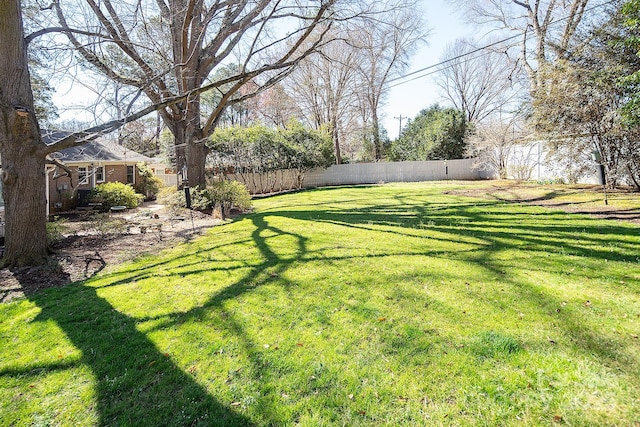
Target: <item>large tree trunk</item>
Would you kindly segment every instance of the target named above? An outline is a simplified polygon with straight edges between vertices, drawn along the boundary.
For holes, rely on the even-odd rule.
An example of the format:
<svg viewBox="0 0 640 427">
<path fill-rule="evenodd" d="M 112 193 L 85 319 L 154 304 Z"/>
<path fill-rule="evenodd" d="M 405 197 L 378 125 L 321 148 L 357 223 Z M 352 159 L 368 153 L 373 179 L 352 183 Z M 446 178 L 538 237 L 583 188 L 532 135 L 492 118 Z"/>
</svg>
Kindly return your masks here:
<svg viewBox="0 0 640 427">
<path fill-rule="evenodd" d="M 189 186 L 194 187 L 199 186 L 203 188 L 206 184 L 205 167 L 208 151 L 202 133 L 200 122 L 199 94 L 197 98 L 191 99 L 189 103 L 189 108 L 184 112 L 187 118 L 183 120 L 173 121 L 169 127 L 174 135 L 176 152 L 176 165 L 179 174 L 186 170 L 186 176 Z"/>
<path fill-rule="evenodd" d="M 0 86 L 0 153 L 2 165 L 3 193 L 5 204 L 6 227 L 5 232 L 5 254 L 1 264 L 12 266 L 23 266 L 43 263 L 47 255 L 46 225 L 45 166 L 46 147 L 41 141 L 39 128 L 35 117 L 33 97 L 30 82 L 26 49 L 23 33 L 20 0 L 3 1 L 0 11 Z"/>
</svg>

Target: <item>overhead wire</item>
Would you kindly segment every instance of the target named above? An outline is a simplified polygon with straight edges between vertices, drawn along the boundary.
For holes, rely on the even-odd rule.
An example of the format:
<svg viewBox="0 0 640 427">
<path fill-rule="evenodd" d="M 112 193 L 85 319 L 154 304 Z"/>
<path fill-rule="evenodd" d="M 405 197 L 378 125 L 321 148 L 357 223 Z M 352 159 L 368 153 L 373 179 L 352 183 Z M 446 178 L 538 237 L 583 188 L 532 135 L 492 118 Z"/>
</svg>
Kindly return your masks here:
<svg viewBox="0 0 640 427">
<path fill-rule="evenodd" d="M 487 51 L 487 49 L 514 39 L 522 37 L 522 34 L 516 34 L 480 47 L 456 56 L 400 76 L 388 80 L 387 84 L 399 81 L 398 83 L 388 86 L 388 88 L 393 88 L 434 74 L 454 65 L 450 63 L 469 56 L 479 52 L 484 51 L 482 55 L 467 59 L 463 63 L 470 61 L 492 53 L 492 51 Z M 584 10 L 583 14 L 613 3 L 618 0 L 609 0 L 605 2 Z M 564 21 L 568 20 L 571 16 L 566 16 L 550 23 L 549 26 L 556 25 Z M 408 80 L 400 81 L 416 74 L 422 73 L 429 70 L 433 70 L 425 74 L 420 75 Z M 538 37 L 534 33 L 533 38 Z M 460 62 L 456 62 L 458 65 Z"/>
</svg>

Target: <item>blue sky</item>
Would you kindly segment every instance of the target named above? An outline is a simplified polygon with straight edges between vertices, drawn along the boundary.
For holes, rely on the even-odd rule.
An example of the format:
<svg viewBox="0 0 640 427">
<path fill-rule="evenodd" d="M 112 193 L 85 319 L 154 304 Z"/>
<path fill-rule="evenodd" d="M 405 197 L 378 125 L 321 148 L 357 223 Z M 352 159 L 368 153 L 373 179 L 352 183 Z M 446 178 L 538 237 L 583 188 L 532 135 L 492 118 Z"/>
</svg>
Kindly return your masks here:
<svg viewBox="0 0 640 427">
<path fill-rule="evenodd" d="M 405 72 L 407 73 L 424 68 L 439 62 L 446 46 L 459 38 L 473 36 L 473 26 L 464 22 L 460 14 L 455 13 L 453 7 L 444 0 L 423 0 L 422 9 L 427 24 L 432 30 L 427 45 L 422 47 L 412 58 L 410 68 Z M 394 118 L 400 116 L 414 118 L 423 109 L 435 103 L 446 104 L 446 101 L 442 99 L 437 88 L 434 83 L 433 76 L 427 76 L 392 88 L 388 101 L 382 111 L 384 116 L 383 123 L 391 139 L 397 138 L 399 129 L 399 120 Z M 403 126 L 407 121 L 403 119 Z M 395 81 L 392 85 L 398 84 Z"/>
</svg>

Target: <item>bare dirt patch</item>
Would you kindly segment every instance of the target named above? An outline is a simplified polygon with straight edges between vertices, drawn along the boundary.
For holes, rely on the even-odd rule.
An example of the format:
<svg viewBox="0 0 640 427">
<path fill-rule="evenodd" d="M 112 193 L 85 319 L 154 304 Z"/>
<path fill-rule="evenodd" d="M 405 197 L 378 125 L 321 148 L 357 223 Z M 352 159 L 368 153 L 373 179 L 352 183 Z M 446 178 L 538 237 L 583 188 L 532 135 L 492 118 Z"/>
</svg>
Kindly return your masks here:
<svg viewBox="0 0 640 427">
<path fill-rule="evenodd" d="M 558 185 L 548 186 L 506 181 L 504 182 L 496 182 L 480 187 L 474 186 L 467 189 L 455 190 L 446 193 L 486 199 L 548 207 L 570 213 L 586 214 L 597 218 L 621 221 L 640 224 L 640 194 L 629 189 L 608 190 L 606 194 L 608 203 L 605 205 L 605 194 L 599 185 Z"/>
<path fill-rule="evenodd" d="M 13 269 L 0 269 L 0 302 L 9 301 L 45 288 L 64 286 L 69 283 L 89 278 L 106 268 L 142 255 L 158 253 L 162 249 L 174 246 L 179 243 L 188 241 L 223 221 L 208 214 L 187 211 L 176 215 L 165 210 L 164 206 L 151 203 L 147 203 L 138 209 L 117 214 L 87 215 L 72 215 L 60 222 L 61 236 L 52 246 L 53 253 L 48 264 L 44 266 Z"/>
</svg>

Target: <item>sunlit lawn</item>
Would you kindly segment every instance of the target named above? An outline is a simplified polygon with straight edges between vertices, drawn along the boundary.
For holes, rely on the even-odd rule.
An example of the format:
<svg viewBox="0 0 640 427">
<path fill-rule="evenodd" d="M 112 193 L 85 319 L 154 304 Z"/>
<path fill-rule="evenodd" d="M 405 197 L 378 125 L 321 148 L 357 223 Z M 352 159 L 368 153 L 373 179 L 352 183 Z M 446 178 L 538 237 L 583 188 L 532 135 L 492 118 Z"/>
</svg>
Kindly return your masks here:
<svg viewBox="0 0 640 427">
<path fill-rule="evenodd" d="M 0 425 L 138 425 L 301 426 L 548 425 L 637 425 L 640 419 L 640 227 L 542 208 L 442 193 L 486 184 L 424 183 L 307 191 L 256 201 L 255 213 L 213 229 L 195 242 L 105 272 L 86 282 L 37 293 L 24 300 L 0 305 Z"/>
</svg>

